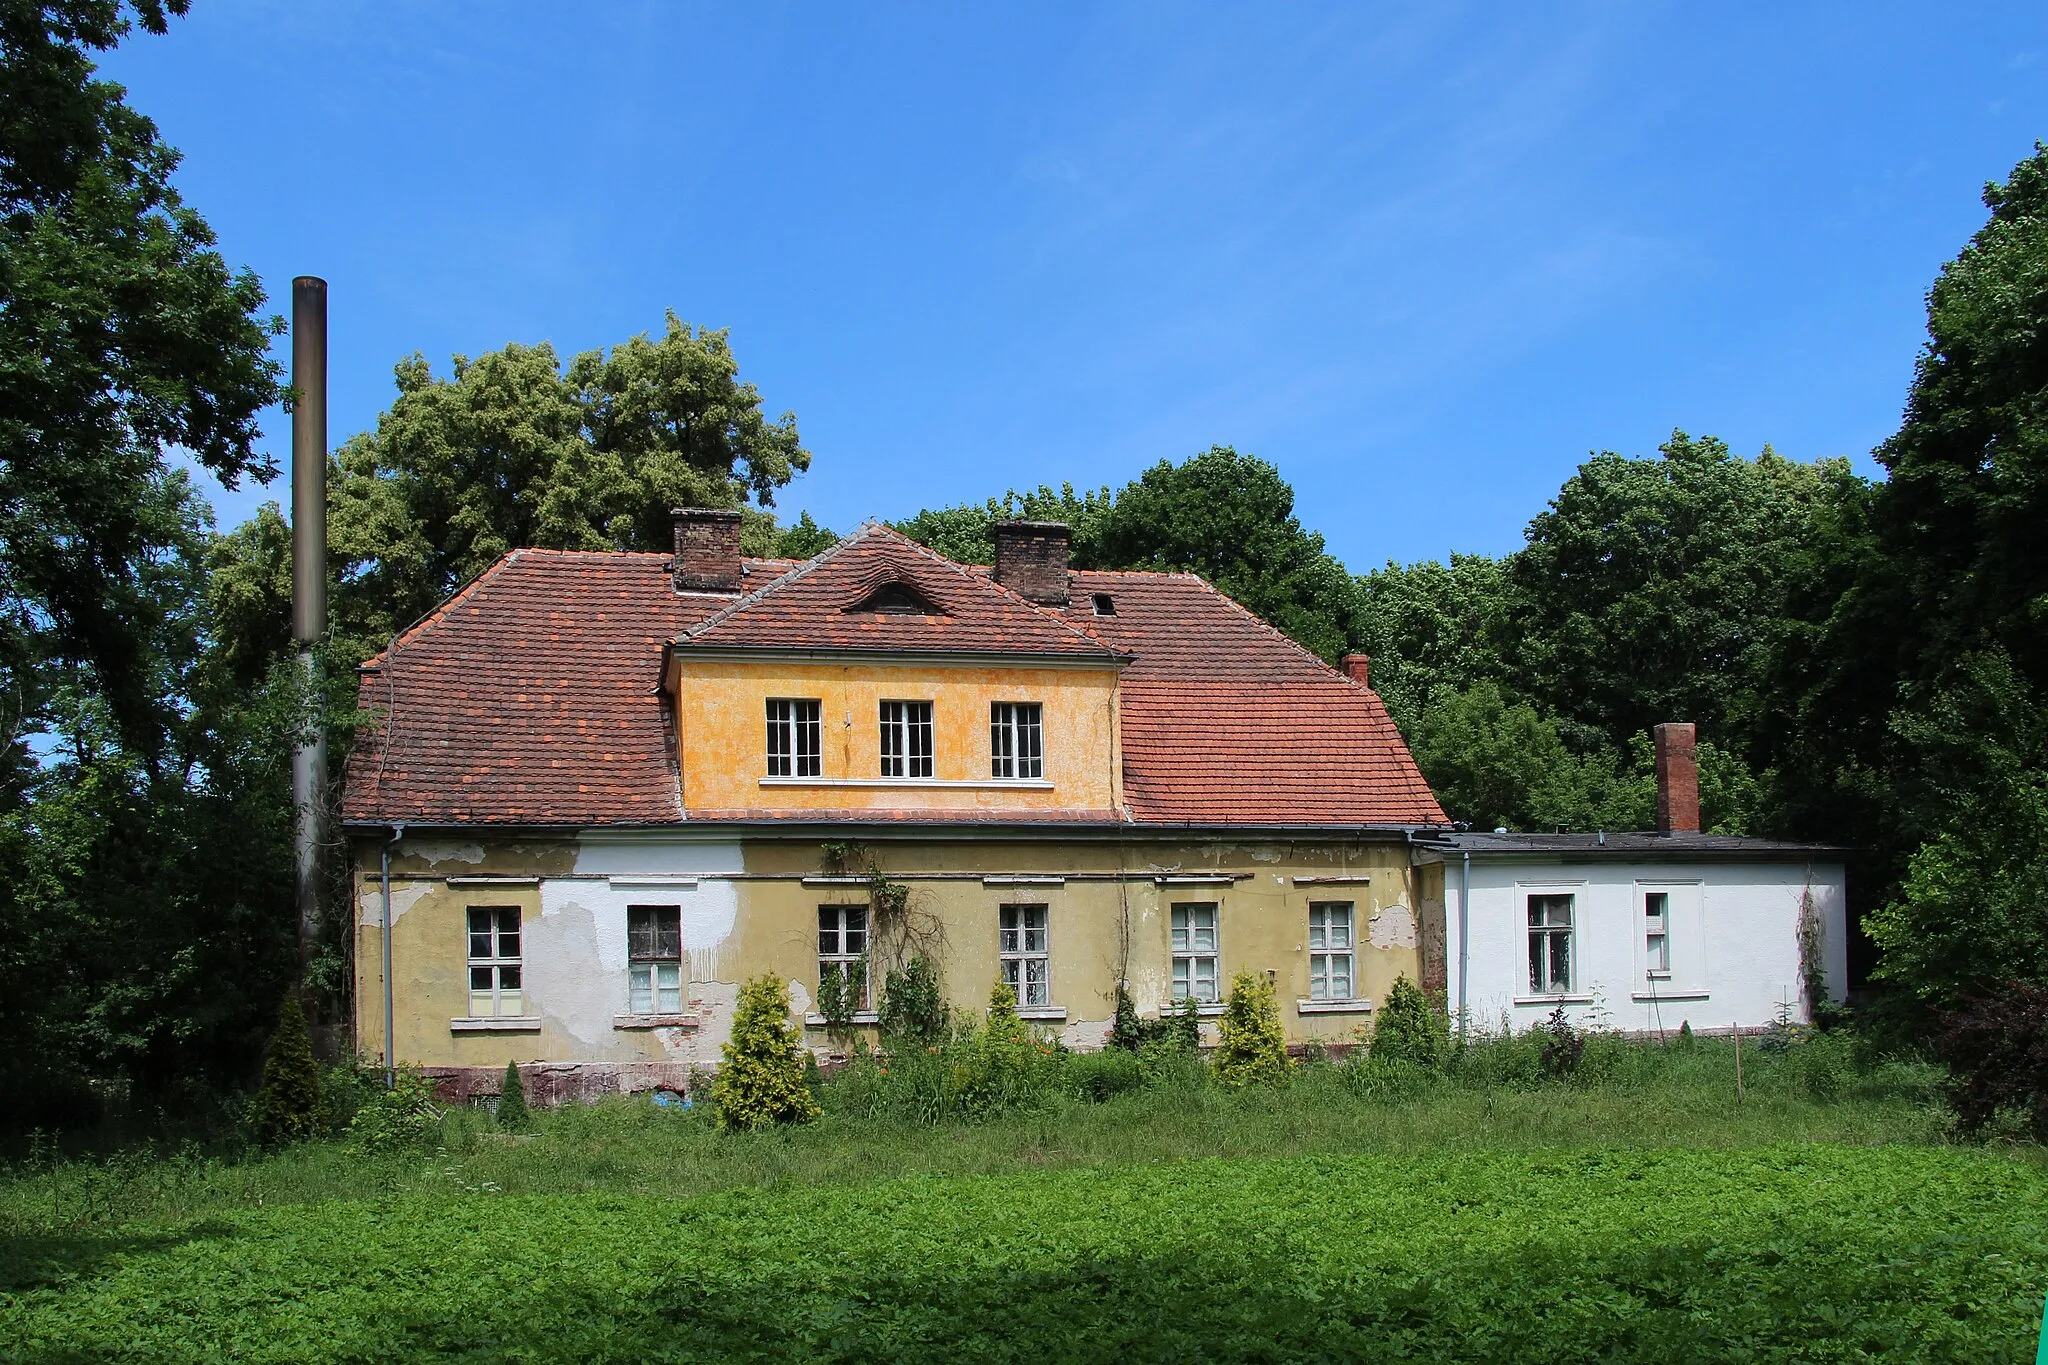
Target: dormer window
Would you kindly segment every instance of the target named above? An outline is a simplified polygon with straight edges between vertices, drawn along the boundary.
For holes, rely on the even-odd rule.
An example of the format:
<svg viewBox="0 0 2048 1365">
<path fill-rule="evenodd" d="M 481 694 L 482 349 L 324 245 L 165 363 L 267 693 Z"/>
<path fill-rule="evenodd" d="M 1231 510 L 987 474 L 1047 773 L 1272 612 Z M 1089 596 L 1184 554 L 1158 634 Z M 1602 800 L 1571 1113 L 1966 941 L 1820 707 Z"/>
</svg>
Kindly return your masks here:
<svg viewBox="0 0 2048 1365">
<path fill-rule="evenodd" d="M 900 580 L 889 580 L 879 585 L 858 601 L 844 609 L 850 613 L 865 613 L 911 615 L 943 615 L 943 611 L 911 585 Z"/>
</svg>

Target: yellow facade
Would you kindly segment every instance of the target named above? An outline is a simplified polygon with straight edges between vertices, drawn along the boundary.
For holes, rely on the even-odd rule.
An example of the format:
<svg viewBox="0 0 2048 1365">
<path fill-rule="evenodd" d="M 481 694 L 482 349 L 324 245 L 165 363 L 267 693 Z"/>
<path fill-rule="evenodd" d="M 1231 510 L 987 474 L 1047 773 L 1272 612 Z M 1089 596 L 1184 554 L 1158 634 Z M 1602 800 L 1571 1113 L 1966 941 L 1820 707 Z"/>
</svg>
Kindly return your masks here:
<svg viewBox="0 0 2048 1365">
<path fill-rule="evenodd" d="M 699 659 L 680 651 L 675 666 L 676 723 L 684 805 L 689 810 L 844 810 L 882 807 L 903 810 L 1113 811 L 1121 802 L 1117 673 L 1104 667 L 947 666 L 910 662 L 878 665 L 872 656 L 845 662 Z M 769 699 L 818 700 L 823 723 L 822 772 L 814 779 L 769 777 L 763 739 Z M 1044 720 L 1044 776 L 1036 781 L 994 780 L 990 772 L 990 712 L 994 702 L 1039 703 Z M 879 709 L 884 701 L 930 701 L 933 715 L 934 773 L 928 780 L 881 777 Z"/>
<path fill-rule="evenodd" d="M 766 972 L 786 980 L 813 1047 L 833 1048 L 812 1009 L 819 981 L 819 907 L 868 905 L 868 897 L 817 838 L 695 837 L 500 843 L 408 838 L 398 846 L 391 881 L 396 1059 L 432 1067 L 502 1068 L 505 1061 L 716 1066 L 739 982 Z M 999 975 L 998 920 L 1002 906 L 1045 906 L 1051 996 L 1035 1021 L 1079 1048 L 1099 1046 L 1108 1032 L 1120 977 L 1145 1015 L 1171 1007 L 1174 968 L 1171 929 L 1175 905 L 1213 906 L 1220 984 L 1241 971 L 1272 977 L 1289 1039 L 1344 1041 L 1357 1036 L 1398 975 L 1423 980 L 1432 919 L 1441 943 L 1442 866 L 1413 867 L 1402 841 L 1200 841 L 1126 835 L 1122 838 L 894 838 L 864 848 L 888 877 L 909 887 L 908 926 L 874 923 L 875 975 L 917 945 L 935 957 L 956 1010 L 978 1013 Z M 629 1012 L 625 922 L 631 906 L 676 905 L 682 923 L 683 1008 L 665 1016 Z M 468 984 L 470 910 L 499 907 L 519 910 L 523 1014 L 506 1022 L 471 1015 Z M 374 845 L 364 844 L 356 953 L 359 1048 L 382 1054 L 382 889 Z M 1350 907 L 1352 994 L 1342 1000 L 1312 1000 L 1310 914 L 1315 905 Z"/>
</svg>

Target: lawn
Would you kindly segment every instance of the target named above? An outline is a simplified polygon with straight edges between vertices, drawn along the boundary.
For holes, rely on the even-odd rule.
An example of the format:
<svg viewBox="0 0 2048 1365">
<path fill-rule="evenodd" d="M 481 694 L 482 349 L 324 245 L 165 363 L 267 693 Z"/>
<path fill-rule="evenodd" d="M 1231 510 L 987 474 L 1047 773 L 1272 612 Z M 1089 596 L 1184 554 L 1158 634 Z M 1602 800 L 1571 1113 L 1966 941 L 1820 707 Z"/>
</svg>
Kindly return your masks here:
<svg viewBox="0 0 2048 1365">
<path fill-rule="evenodd" d="M 858 1109 L 828 1085 L 826 1118 L 801 1130 L 723 1136 L 705 1115 L 625 1101 L 544 1116 L 535 1135 L 495 1135 L 478 1114 L 452 1117 L 433 1150 L 369 1153 L 332 1141 L 253 1161 L 141 1155 L 17 1168 L 0 1186 L 0 1358 L 25 1360 L 722 1359 L 1125 1360 L 1383 1358 L 1490 1360 L 1992 1360 L 2029 1358 L 2048 1281 L 2048 1169 L 2032 1146 L 1953 1146 L 1924 1070 L 1896 1066 L 1816 1085 L 1808 1073 L 1752 1057 L 1739 1103 L 1728 1058 L 1705 1045 L 1693 1052 L 1624 1057 L 1591 1084 L 1372 1083 L 1324 1067 L 1277 1093 L 1160 1083 L 1095 1104 L 1068 1096 L 984 1122 L 923 1124 Z"/>
</svg>

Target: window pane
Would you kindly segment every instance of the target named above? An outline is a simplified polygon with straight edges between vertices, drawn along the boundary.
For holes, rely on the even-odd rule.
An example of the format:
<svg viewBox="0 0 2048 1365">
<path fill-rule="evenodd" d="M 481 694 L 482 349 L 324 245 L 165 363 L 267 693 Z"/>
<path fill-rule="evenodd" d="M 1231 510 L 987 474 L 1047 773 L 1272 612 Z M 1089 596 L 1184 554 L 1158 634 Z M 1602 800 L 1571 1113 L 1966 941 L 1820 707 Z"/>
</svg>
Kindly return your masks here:
<svg viewBox="0 0 2048 1365">
<path fill-rule="evenodd" d="M 1020 950 L 1020 932 L 1013 923 L 1002 927 L 999 931 L 999 952 L 1006 954 L 1014 954 Z"/>
<path fill-rule="evenodd" d="M 1544 935 L 1540 932 L 1531 932 L 1529 936 L 1528 954 L 1529 966 L 1529 989 L 1532 994 L 1541 992 L 1545 989 L 1544 982 Z"/>
<path fill-rule="evenodd" d="M 482 966 L 472 966 L 469 971 L 471 990 L 487 992 L 492 989 L 494 972 L 493 968 Z"/>
<path fill-rule="evenodd" d="M 1035 702 L 1017 707 L 1019 721 L 1016 747 L 1018 759 L 1017 777 L 1037 780 L 1043 776 L 1041 706 Z"/>
<path fill-rule="evenodd" d="M 1350 955 L 1345 954 L 1334 957 L 1331 975 L 1331 999 L 1352 999 L 1355 995 L 1352 978 L 1352 959 Z"/>
<path fill-rule="evenodd" d="M 1045 958 L 1028 958 L 1024 960 L 1026 986 L 1025 993 L 1027 1004 L 1041 1007 L 1049 1004 L 1049 964 Z"/>
<path fill-rule="evenodd" d="M 519 988 L 521 984 L 521 967 L 516 964 L 506 964 L 498 967 L 499 985 L 501 990 L 511 990 Z"/>
<path fill-rule="evenodd" d="M 653 1010 L 652 968 L 645 964 L 635 964 L 629 968 L 629 1011 L 633 1013 L 647 1013 Z"/>
<path fill-rule="evenodd" d="M 469 1013 L 473 1017 L 487 1017 L 495 1013 L 495 998 L 489 990 L 477 991 L 473 990 L 470 994 Z"/>
<path fill-rule="evenodd" d="M 682 1008 L 681 993 L 680 966 L 676 964 L 661 964 L 654 969 L 657 991 L 656 1007 L 659 1011 L 667 1013 L 679 1012 Z"/>
</svg>

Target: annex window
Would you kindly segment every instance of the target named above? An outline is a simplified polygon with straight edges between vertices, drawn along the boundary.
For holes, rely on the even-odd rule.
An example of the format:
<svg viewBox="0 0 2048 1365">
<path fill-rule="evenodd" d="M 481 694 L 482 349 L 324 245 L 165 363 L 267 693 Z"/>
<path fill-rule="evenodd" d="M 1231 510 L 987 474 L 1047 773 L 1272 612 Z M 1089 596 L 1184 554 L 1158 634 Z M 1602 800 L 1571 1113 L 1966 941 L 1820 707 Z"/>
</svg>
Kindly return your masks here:
<svg viewBox="0 0 2048 1365">
<path fill-rule="evenodd" d="M 767 703 L 767 774 L 772 777 L 816 777 L 822 774 L 820 701 L 813 699 L 770 699 Z"/>
<path fill-rule="evenodd" d="M 867 1009 L 870 999 L 866 968 L 868 929 L 868 907 L 859 905 L 823 905 L 818 908 L 818 951 L 821 994 L 825 993 L 825 982 L 829 979 L 851 982 L 856 988 L 855 995 L 860 1008 Z"/>
<path fill-rule="evenodd" d="M 1670 970 L 1669 930 L 1670 926 L 1670 896 L 1668 892 L 1651 891 L 1644 894 L 1644 924 L 1646 965 L 1649 972 L 1655 975 L 1668 975 Z"/>
<path fill-rule="evenodd" d="M 1218 1000 L 1219 961 L 1217 947 L 1217 906 L 1210 903 L 1173 905 L 1171 913 L 1172 970 L 1172 997 L 1176 1002 L 1191 997 L 1201 1002 L 1212 1003 Z"/>
<path fill-rule="evenodd" d="M 1038 779 L 1043 777 L 1042 739 L 1042 708 L 1040 703 L 1019 703 L 997 702 L 992 704 L 991 737 L 991 777 L 1001 779 Z"/>
<path fill-rule="evenodd" d="M 470 907 L 468 913 L 469 1014 L 473 1017 L 524 1015 L 521 948 L 521 911 L 516 907 Z"/>
<path fill-rule="evenodd" d="M 1572 925 L 1574 898 L 1571 894 L 1534 894 L 1527 899 L 1529 973 L 1531 994 L 1560 994 L 1572 990 Z"/>
<path fill-rule="evenodd" d="M 1310 955 L 1310 997 L 1316 1000 L 1351 1000 L 1355 994 L 1354 913 L 1352 903 L 1313 903 L 1309 909 L 1308 947 Z"/>
<path fill-rule="evenodd" d="M 629 949 L 629 1009 L 634 1014 L 677 1013 L 682 1009 L 680 906 L 631 906 L 627 909 Z"/>
<path fill-rule="evenodd" d="M 1019 1005 L 1028 1008 L 1049 1006 L 1051 1002 L 1049 978 L 1048 907 L 1044 905 L 1006 905 L 999 908 L 999 952 L 1002 980 L 1014 990 Z"/>
<path fill-rule="evenodd" d="M 932 706 L 930 701 L 881 701 L 880 706 L 880 776 L 885 777 L 929 778 L 934 776 Z"/>
</svg>

